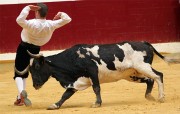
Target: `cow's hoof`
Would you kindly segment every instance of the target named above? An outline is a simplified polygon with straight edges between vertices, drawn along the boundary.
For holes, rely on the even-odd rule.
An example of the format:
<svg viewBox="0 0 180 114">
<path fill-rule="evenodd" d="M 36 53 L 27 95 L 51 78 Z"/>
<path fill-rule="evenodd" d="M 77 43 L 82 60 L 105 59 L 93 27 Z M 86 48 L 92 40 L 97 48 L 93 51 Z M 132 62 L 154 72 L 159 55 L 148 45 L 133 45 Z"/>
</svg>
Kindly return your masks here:
<svg viewBox="0 0 180 114">
<path fill-rule="evenodd" d="M 155 98 L 150 94 L 148 94 L 144 97 L 148 100 L 151 101 L 155 101 Z"/>
<path fill-rule="evenodd" d="M 98 103 L 94 103 L 91 107 L 93 108 L 97 108 L 101 106 L 102 105 Z"/>
<path fill-rule="evenodd" d="M 50 105 L 47 109 L 48 110 L 55 110 L 61 108 L 55 104 Z"/>
<path fill-rule="evenodd" d="M 160 99 L 159 97 L 158 102 L 163 103 L 165 102 L 165 98 L 163 97 L 161 98 Z"/>
</svg>

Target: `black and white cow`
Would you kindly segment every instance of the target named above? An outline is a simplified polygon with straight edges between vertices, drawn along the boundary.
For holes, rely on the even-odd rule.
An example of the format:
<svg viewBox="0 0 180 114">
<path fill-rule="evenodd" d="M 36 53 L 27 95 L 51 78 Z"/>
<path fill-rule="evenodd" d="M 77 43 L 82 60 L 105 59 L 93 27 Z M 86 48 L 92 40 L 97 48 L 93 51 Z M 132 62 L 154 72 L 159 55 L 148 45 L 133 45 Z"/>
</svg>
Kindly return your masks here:
<svg viewBox="0 0 180 114">
<path fill-rule="evenodd" d="M 154 49 L 152 45 L 147 42 L 121 42 L 123 43 L 94 45 L 82 44 L 76 45 L 70 48 L 65 50 L 59 54 L 45 57 L 41 55 L 34 55 L 29 52 L 28 53 L 33 57 L 30 62 L 30 71 L 32 75 L 33 85 L 35 89 L 39 89 L 48 79 L 51 76 L 55 78 L 56 80 L 60 82 L 61 86 L 65 88 L 66 90 L 62 97 L 59 101 L 52 105 L 47 108 L 50 109 L 59 109 L 64 102 L 73 95 L 76 91 L 85 89 L 91 86 L 96 94 L 96 100 L 92 107 L 100 107 L 102 102 L 100 92 L 100 84 L 103 83 L 114 82 L 123 79 L 134 82 L 143 83 L 147 83 L 147 88 L 145 94 L 145 98 L 149 100 L 155 100 L 151 95 L 152 87 L 153 89 L 154 80 L 157 82 L 159 90 L 159 101 L 164 102 L 163 77 L 163 73 L 160 72 L 152 68 L 151 66 L 153 59 L 154 53 L 158 55 L 161 58 L 167 61 L 165 57 L 160 54 Z M 22 74 L 28 70 L 28 68 L 23 71 L 16 71 L 17 73 Z"/>
</svg>

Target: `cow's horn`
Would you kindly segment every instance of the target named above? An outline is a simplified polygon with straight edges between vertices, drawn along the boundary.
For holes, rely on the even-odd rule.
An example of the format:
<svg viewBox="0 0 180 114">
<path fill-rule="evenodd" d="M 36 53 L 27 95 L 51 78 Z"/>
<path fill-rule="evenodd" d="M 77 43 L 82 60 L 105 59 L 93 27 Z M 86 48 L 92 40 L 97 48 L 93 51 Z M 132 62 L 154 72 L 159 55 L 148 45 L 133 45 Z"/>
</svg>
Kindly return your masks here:
<svg viewBox="0 0 180 114">
<path fill-rule="evenodd" d="M 30 53 L 28 49 L 27 52 L 30 56 L 34 58 L 38 58 L 42 56 L 44 55 L 40 53 L 41 54 L 32 54 L 31 51 Z"/>
<path fill-rule="evenodd" d="M 17 70 L 15 66 L 14 67 L 15 72 L 19 75 L 23 75 L 29 71 L 29 65 L 22 71 Z"/>
</svg>

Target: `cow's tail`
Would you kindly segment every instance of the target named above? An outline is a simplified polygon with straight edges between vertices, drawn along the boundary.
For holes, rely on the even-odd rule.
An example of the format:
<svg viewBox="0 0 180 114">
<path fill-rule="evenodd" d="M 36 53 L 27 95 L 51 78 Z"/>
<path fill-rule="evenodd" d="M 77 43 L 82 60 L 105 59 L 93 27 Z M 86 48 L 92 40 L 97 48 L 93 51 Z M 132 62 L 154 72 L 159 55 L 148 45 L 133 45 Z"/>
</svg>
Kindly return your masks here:
<svg viewBox="0 0 180 114">
<path fill-rule="evenodd" d="M 151 47 L 156 55 L 157 55 L 161 58 L 168 63 L 180 63 L 180 56 L 175 56 L 177 57 L 171 56 L 164 56 L 159 53 L 150 43 L 146 42 L 144 42 L 145 44 Z"/>
</svg>

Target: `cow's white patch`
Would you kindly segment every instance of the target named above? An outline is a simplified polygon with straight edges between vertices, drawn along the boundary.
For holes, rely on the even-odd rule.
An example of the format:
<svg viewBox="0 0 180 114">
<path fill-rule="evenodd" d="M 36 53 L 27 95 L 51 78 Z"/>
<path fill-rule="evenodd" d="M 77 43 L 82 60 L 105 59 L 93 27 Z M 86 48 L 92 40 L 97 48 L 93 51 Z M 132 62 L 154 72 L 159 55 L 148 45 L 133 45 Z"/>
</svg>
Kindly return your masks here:
<svg viewBox="0 0 180 114">
<path fill-rule="evenodd" d="M 35 58 L 31 58 L 30 61 L 30 66 L 32 66 L 34 59 Z"/>
<path fill-rule="evenodd" d="M 143 53 L 143 56 L 146 56 L 147 55 L 146 51 L 141 52 Z"/>
<path fill-rule="evenodd" d="M 73 87 L 77 90 L 83 90 L 87 88 L 92 85 L 92 82 L 90 78 L 82 77 L 80 77 L 77 79 L 78 80 L 73 83 Z"/>
<path fill-rule="evenodd" d="M 101 59 L 101 64 L 98 64 L 97 61 L 94 60 L 94 62 L 96 62 L 97 67 L 98 65 L 98 75 L 100 83 L 106 83 L 118 81 L 122 79 L 125 79 L 133 74 L 136 74 L 137 73 L 135 69 L 131 68 L 132 69 L 123 69 L 123 71 L 120 67 L 118 70 L 110 70 L 107 68 L 107 64 L 103 61 Z M 115 62 L 117 59 L 116 57 L 116 59 Z M 119 59 L 118 61 L 120 62 Z"/>
<path fill-rule="evenodd" d="M 73 85 L 72 87 L 70 83 L 68 86 L 64 86 L 66 89 L 70 88 L 74 88 Z"/>
<path fill-rule="evenodd" d="M 90 53 L 89 52 L 85 53 L 90 56 Z"/>
<path fill-rule="evenodd" d="M 81 54 L 80 50 L 78 50 L 77 53 L 78 54 L 80 58 L 85 58 L 85 55 Z"/>
<path fill-rule="evenodd" d="M 95 57 L 99 58 L 99 54 L 98 53 L 99 48 L 96 44 L 94 47 L 90 48 L 85 48 L 88 52 L 92 52 L 92 53 Z"/>
</svg>

